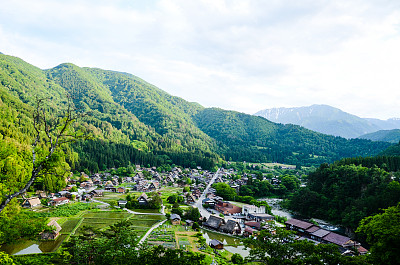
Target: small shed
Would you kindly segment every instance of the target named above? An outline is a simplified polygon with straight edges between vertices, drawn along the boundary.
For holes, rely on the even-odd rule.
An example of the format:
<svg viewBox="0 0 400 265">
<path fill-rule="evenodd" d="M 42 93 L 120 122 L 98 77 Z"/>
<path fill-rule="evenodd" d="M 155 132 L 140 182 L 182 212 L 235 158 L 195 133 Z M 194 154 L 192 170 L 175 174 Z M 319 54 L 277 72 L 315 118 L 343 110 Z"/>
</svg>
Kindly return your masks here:
<svg viewBox="0 0 400 265">
<path fill-rule="evenodd" d="M 214 239 L 210 241 L 209 245 L 211 248 L 218 249 L 223 249 L 223 243 L 221 241 Z"/>
</svg>

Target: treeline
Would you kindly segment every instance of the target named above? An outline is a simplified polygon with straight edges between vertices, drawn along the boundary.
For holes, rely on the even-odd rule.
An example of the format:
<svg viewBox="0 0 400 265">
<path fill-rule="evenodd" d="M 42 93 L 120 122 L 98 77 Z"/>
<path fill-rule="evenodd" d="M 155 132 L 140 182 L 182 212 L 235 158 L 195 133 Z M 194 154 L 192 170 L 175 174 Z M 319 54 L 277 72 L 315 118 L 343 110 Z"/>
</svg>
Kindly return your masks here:
<svg viewBox="0 0 400 265">
<path fill-rule="evenodd" d="M 389 167 L 385 162 L 391 161 L 391 158 L 381 158 L 350 159 L 346 159 L 333 164 L 322 164 L 315 172 L 310 174 L 308 178 L 307 187 L 299 189 L 290 200 L 289 204 L 289 208 L 306 216 L 324 219 L 355 229 L 364 217 L 378 213 L 381 209 L 396 205 L 400 200 L 400 193 L 399 172 L 389 172 L 381 167 L 385 167 L 388 171 L 388 167 L 396 168 L 395 163 Z M 394 162 L 399 158 L 393 159 Z M 352 162 L 359 164 L 357 165 L 353 164 Z"/>
<path fill-rule="evenodd" d="M 391 172 L 395 172 L 400 170 L 400 156 L 377 156 L 375 157 L 365 157 L 349 158 L 345 158 L 339 161 L 335 162 L 336 165 L 349 165 L 353 164 L 358 166 L 359 165 L 370 168 L 376 166 L 385 170 L 386 171 Z"/>
<path fill-rule="evenodd" d="M 391 145 L 389 143 L 381 142 L 373 142 L 368 140 L 356 139 L 348 140 L 344 138 L 326 135 L 309 130 L 302 127 L 290 124 L 286 125 L 273 123 L 263 118 L 233 111 L 228 111 L 216 108 L 209 108 L 200 111 L 193 117 L 198 127 L 207 134 L 218 141 L 219 145 L 218 151 L 226 160 L 260 162 L 270 161 L 304 166 L 319 165 L 325 162 L 331 163 L 344 157 L 365 156 L 369 156 L 376 155 Z"/>
<path fill-rule="evenodd" d="M 215 167 L 217 161 L 217 157 L 211 154 L 205 153 L 175 152 L 160 151 L 156 152 L 138 150 L 138 149 L 131 145 L 119 143 L 115 143 L 101 140 L 88 140 L 86 141 L 81 141 L 73 144 L 73 150 L 78 153 L 79 159 L 74 165 L 73 169 L 77 171 L 85 171 L 94 172 L 103 171 L 110 168 L 114 168 L 125 167 L 130 164 L 149 165 L 157 167 L 164 165 L 170 165 L 174 164 L 192 168 L 199 166 L 205 169 L 211 169 Z"/>
</svg>

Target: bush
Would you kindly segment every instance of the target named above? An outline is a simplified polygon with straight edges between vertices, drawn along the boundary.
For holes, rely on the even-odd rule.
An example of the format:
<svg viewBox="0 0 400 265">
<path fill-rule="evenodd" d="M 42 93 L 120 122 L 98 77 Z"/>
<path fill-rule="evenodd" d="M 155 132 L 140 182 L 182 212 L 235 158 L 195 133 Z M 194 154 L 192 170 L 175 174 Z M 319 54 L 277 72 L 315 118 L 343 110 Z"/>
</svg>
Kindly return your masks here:
<svg viewBox="0 0 400 265">
<path fill-rule="evenodd" d="M 244 260 L 242 256 L 240 254 L 236 253 L 232 255 L 231 260 L 233 264 L 243 264 Z"/>
</svg>

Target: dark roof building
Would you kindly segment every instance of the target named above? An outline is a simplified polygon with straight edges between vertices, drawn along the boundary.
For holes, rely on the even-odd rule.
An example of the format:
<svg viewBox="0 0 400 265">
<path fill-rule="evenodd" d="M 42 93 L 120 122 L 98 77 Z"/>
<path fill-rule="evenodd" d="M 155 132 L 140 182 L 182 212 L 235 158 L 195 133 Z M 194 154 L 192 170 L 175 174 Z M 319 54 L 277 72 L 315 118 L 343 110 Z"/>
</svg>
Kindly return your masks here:
<svg viewBox="0 0 400 265">
<path fill-rule="evenodd" d="M 211 215 L 207 221 L 203 225 L 207 227 L 209 227 L 213 229 L 217 230 L 219 229 L 221 225 L 225 224 L 225 220 L 223 218 L 213 215 Z"/>
</svg>

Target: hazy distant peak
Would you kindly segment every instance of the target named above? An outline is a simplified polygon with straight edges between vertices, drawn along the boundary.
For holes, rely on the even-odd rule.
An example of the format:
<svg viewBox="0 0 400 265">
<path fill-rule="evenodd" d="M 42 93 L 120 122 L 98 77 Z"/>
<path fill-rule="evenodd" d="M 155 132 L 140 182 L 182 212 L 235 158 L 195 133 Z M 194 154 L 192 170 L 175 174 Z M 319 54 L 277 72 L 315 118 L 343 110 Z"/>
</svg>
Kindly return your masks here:
<svg viewBox="0 0 400 265">
<path fill-rule="evenodd" d="M 353 138 L 383 129 L 393 129 L 400 128 L 400 118 L 395 118 L 384 121 L 377 119 L 364 119 L 331 106 L 322 104 L 313 104 L 315 105 L 289 108 L 274 108 L 262 110 L 253 115 L 261 116 L 271 121 L 286 124 L 293 124 L 302 126 L 322 133 L 349 138 Z"/>
</svg>

